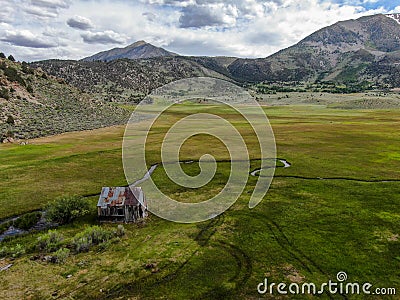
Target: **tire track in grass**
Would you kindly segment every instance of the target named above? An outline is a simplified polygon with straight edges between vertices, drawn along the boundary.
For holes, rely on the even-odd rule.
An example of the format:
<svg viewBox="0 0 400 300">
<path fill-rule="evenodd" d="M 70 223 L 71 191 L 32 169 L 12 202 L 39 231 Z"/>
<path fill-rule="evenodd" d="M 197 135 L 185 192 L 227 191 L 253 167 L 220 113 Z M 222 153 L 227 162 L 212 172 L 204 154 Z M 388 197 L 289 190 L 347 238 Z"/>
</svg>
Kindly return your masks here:
<svg viewBox="0 0 400 300">
<path fill-rule="evenodd" d="M 229 253 L 235 260 L 237 264 L 238 268 L 236 274 L 229 281 L 236 282 L 235 286 L 235 290 L 238 290 L 242 286 L 244 286 L 252 275 L 252 262 L 250 257 L 239 247 L 233 244 L 220 240 L 218 240 L 217 243 Z"/>
<path fill-rule="evenodd" d="M 252 210 L 251 214 L 254 220 L 261 222 L 272 234 L 275 240 L 278 244 L 280 248 L 281 248 L 286 252 L 306 269 L 309 273 L 313 273 L 313 270 L 308 266 L 307 261 L 309 261 L 307 257 L 303 257 L 304 253 L 298 250 L 297 248 L 293 249 L 294 247 L 293 243 L 289 239 L 284 233 L 280 226 L 276 222 L 269 220 L 267 216 L 260 213 L 254 212 Z M 311 263 L 317 270 L 325 274 L 321 268 L 315 264 Z M 296 254 L 297 251 L 301 255 Z M 255 215 L 258 218 L 254 218 Z"/>
<path fill-rule="evenodd" d="M 291 242 L 287 235 L 284 232 L 281 227 L 278 223 L 272 220 L 268 220 L 267 216 L 260 213 L 254 213 L 260 217 L 256 219 L 264 223 L 268 228 L 273 235 L 279 246 L 286 252 L 302 265 L 309 273 L 313 274 L 315 272 L 307 265 L 311 265 L 315 269 L 321 273 L 329 279 L 329 274 L 325 271 L 317 263 Z M 332 295 L 328 293 L 325 294 L 331 299 L 335 299 Z M 344 299 L 348 299 L 346 295 L 340 294 Z"/>
<path fill-rule="evenodd" d="M 175 272 L 169 274 L 156 283 L 158 285 L 175 279 L 184 268 L 190 261 L 200 250 L 200 249 L 209 245 L 221 249 L 229 255 L 232 256 L 236 263 L 235 275 L 228 280 L 236 285 L 234 291 L 238 291 L 243 286 L 244 286 L 251 276 L 252 272 L 252 263 L 251 259 L 242 249 L 235 245 L 226 242 L 222 240 L 217 240 L 214 242 L 210 243 L 210 240 L 217 231 L 217 228 L 223 224 L 225 219 L 223 214 L 210 221 L 204 228 L 203 227 L 194 239 L 198 243 L 200 247 L 193 252 L 190 257 L 177 268 Z M 199 297 L 200 300 L 211 295 L 213 290 L 212 290 Z M 232 293 L 233 291 L 228 290 L 227 293 Z"/>
<path fill-rule="evenodd" d="M 301 257 L 302 257 L 309 261 L 316 269 L 322 273 L 322 274 L 327 275 L 327 273 L 314 261 L 309 257 L 289 240 L 289 239 L 278 224 L 274 221 L 270 221 L 273 226 L 280 232 L 280 234 L 289 246 L 295 251 L 299 253 Z"/>
<path fill-rule="evenodd" d="M 309 266 L 307 265 L 305 261 L 294 252 L 293 252 L 291 248 L 291 244 L 285 239 L 282 239 L 279 234 L 277 234 L 273 228 L 272 224 L 268 222 L 268 223 L 265 224 L 273 235 L 279 246 L 286 252 L 294 259 L 304 267 L 308 272 L 312 274 L 313 272 Z"/>
<path fill-rule="evenodd" d="M 226 242 L 221 240 L 217 240 L 213 245 L 214 247 L 222 249 L 229 255 L 232 256 L 236 263 L 236 271 L 234 275 L 230 278 L 228 280 L 230 284 L 234 284 L 235 287 L 232 289 L 227 288 L 222 285 L 220 285 L 210 289 L 194 299 L 238 299 L 238 292 L 240 292 L 240 289 L 245 286 L 252 274 L 252 262 L 250 258 L 242 249 L 235 245 Z"/>
<path fill-rule="evenodd" d="M 194 240 L 198 243 L 199 247 L 181 264 L 179 266 L 176 270 L 163 277 L 160 281 L 156 282 L 156 286 L 172 280 L 176 278 L 183 269 L 190 261 L 199 251 L 203 247 L 207 246 L 210 240 L 217 230 L 217 227 L 223 224 L 224 219 L 223 213 L 217 217 L 209 221 L 207 225 L 199 231 Z"/>
<path fill-rule="evenodd" d="M 278 224 L 274 221 L 270 221 L 273 226 L 278 230 L 286 242 L 294 251 L 299 253 L 299 255 L 311 263 L 311 265 L 328 278 L 329 274 L 322 269 L 317 263 L 308 256 L 301 250 L 291 242 Z M 327 292 L 327 296 L 331 299 L 334 299 L 332 295 L 328 293 Z M 345 299 L 347 299 L 347 296 L 343 294 L 339 294 Z M 312 270 L 310 273 L 313 274 Z"/>
</svg>

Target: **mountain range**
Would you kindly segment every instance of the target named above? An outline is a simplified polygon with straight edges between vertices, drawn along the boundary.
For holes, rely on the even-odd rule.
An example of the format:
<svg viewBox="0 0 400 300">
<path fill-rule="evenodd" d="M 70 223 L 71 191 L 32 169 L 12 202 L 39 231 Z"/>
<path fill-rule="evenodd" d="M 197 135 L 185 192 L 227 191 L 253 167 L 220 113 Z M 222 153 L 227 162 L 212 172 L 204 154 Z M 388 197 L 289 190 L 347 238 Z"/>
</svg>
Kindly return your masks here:
<svg viewBox="0 0 400 300">
<path fill-rule="evenodd" d="M 141 41 L 124 48 L 118 48 L 96 54 L 79 61 L 68 61 L 54 60 L 35 62 L 32 66 L 39 67 L 53 75 L 61 78 L 84 91 L 91 92 L 100 96 L 106 94 L 108 99 L 112 101 L 126 100 L 141 94 L 146 94 L 157 87 L 177 79 L 196 76 L 212 76 L 242 83 L 273 82 L 303 82 L 307 83 L 324 82 L 331 82 L 339 84 L 359 84 L 365 87 L 390 88 L 400 87 L 400 14 L 383 15 L 379 14 L 336 23 L 315 32 L 294 45 L 265 58 L 249 59 L 226 57 L 208 57 L 182 56 Z"/>
</svg>

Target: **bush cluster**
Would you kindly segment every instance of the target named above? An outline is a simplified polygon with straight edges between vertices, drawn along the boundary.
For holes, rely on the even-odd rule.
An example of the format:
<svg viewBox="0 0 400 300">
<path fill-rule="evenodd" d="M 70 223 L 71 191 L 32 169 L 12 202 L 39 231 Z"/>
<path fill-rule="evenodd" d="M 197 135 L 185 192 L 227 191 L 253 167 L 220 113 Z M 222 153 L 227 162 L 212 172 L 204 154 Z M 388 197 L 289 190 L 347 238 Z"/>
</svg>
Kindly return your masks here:
<svg viewBox="0 0 400 300">
<path fill-rule="evenodd" d="M 65 197 L 59 198 L 54 201 L 49 203 L 45 208 L 47 220 L 60 224 L 66 224 L 71 222 L 75 219 L 82 216 L 86 215 L 89 211 L 90 206 L 87 200 L 81 197 L 75 196 Z"/>
<path fill-rule="evenodd" d="M 33 213 L 28 213 L 23 215 L 17 219 L 15 220 L 10 220 L 1 224 L 0 227 L 0 234 L 4 232 L 11 226 L 15 227 L 16 228 L 24 230 L 28 230 L 32 228 L 40 219 L 42 214 L 40 213 L 42 212 L 31 212 Z"/>
<path fill-rule="evenodd" d="M 25 86 L 26 86 L 26 82 L 18 72 L 17 69 L 12 66 L 8 66 L 4 63 L 1 63 L 0 65 L 0 69 L 2 69 L 5 75 L 9 81 L 14 82 L 18 82 L 20 85 Z"/>
<path fill-rule="evenodd" d="M 50 230 L 46 233 L 39 236 L 34 244 L 33 244 L 27 249 L 20 244 L 10 247 L 5 246 L 0 249 L 0 258 L 5 257 L 11 257 L 16 258 L 21 256 L 27 252 L 35 252 L 35 250 L 39 251 L 41 255 L 35 257 L 39 258 L 42 257 L 45 261 L 63 264 L 70 255 L 72 249 L 76 253 L 86 252 L 96 246 L 101 250 L 103 250 L 113 243 L 117 242 L 125 234 L 125 230 L 122 225 L 118 225 L 118 227 L 114 230 L 103 228 L 99 226 L 93 226 L 85 228 L 85 230 L 76 234 L 72 239 L 65 239 L 63 235 L 56 230 Z"/>
<path fill-rule="evenodd" d="M 83 232 L 76 235 L 73 239 L 73 245 L 77 253 L 78 252 L 87 252 L 92 247 L 96 245 L 100 245 L 108 242 L 114 235 L 111 231 L 104 229 L 99 226 L 94 226 L 86 228 Z"/>
<path fill-rule="evenodd" d="M 118 225 L 116 232 L 116 236 L 121 237 L 125 235 L 125 229 L 123 225 Z"/>
<path fill-rule="evenodd" d="M 37 247 L 40 252 L 45 252 L 47 253 L 59 250 L 62 245 L 63 245 L 64 237 L 59 233 L 55 230 L 49 230 L 48 233 L 42 235 L 38 237 L 37 242 Z"/>
<path fill-rule="evenodd" d="M 28 230 L 37 223 L 40 219 L 42 215 L 42 213 L 40 212 L 31 212 L 33 213 L 28 213 L 22 216 L 15 220 L 13 226 L 20 229 L 24 230 Z"/>
<path fill-rule="evenodd" d="M 53 255 L 53 260 L 56 263 L 62 264 L 65 263 L 66 259 L 68 258 L 70 254 L 70 250 L 67 248 L 59 248 Z"/>
<path fill-rule="evenodd" d="M 30 68 L 28 64 L 26 62 L 22 62 L 22 69 L 21 69 L 23 73 L 33 75 L 35 73 L 34 70 L 35 69 Z"/>
<path fill-rule="evenodd" d="M 7 221 L 9 222 L 5 222 L 1 224 L 0 225 L 0 234 L 1 234 L 7 230 L 12 224 L 12 221 Z"/>
<path fill-rule="evenodd" d="M 17 245 L 10 247 L 5 246 L 1 248 L 0 249 L 0 257 L 8 257 L 17 258 L 25 254 L 26 250 L 25 249 L 21 244 L 17 244 Z"/>
<path fill-rule="evenodd" d="M 10 98 L 10 94 L 8 89 L 3 87 L 1 87 L 0 90 L 0 98 L 5 98 L 3 99 L 9 100 Z"/>
</svg>

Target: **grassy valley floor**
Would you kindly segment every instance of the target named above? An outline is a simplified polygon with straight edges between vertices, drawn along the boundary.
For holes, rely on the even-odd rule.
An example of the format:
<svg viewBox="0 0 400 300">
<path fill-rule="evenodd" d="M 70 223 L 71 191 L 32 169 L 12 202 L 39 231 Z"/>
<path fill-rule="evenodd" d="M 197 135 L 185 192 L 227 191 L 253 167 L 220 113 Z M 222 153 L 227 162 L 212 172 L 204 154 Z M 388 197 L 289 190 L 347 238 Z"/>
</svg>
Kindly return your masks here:
<svg viewBox="0 0 400 300">
<path fill-rule="evenodd" d="M 0 262 L 1 266 L 12 263 L 10 270 L 0 272 L 0 298 L 5 299 L 258 299 L 257 285 L 267 277 L 270 282 L 313 282 L 317 284 L 336 279 L 336 274 L 341 271 L 347 272 L 350 282 L 370 282 L 375 287 L 395 287 L 400 294 L 400 120 L 400 109 L 370 110 L 328 108 L 322 105 L 291 105 L 264 108 L 271 122 L 276 138 L 278 157 L 285 159 L 293 165 L 289 168 L 278 168 L 270 189 L 264 200 L 253 210 L 248 209 L 248 202 L 258 177 L 250 177 L 242 196 L 227 212 L 212 220 L 198 224 L 176 224 L 151 216 L 142 224 L 125 225 L 126 235 L 117 243 L 109 245 L 106 249 L 95 248 L 87 253 L 71 255 L 63 265 L 30 260 L 39 233 L 34 233 L 1 242 L 0 246 L 24 245 L 28 253 L 12 261 L 8 257 Z M 123 125 L 90 131 L 69 133 L 30 141 L 28 145 L 0 145 L 0 220 L 41 208 L 50 200 L 63 195 L 77 195 L 88 196 L 93 208 L 89 215 L 57 229 L 68 239 L 89 225 L 97 224 L 96 209 L 97 195 L 103 186 L 126 186 L 121 159 Z M 219 106 L 207 105 L 180 105 L 167 112 L 164 119 L 159 120 L 151 135 L 152 145 L 148 152 L 148 160 L 154 163 L 159 161 L 159 144 L 169 124 L 194 111 L 217 113 L 234 121 L 242 134 L 247 136 L 249 128 L 240 117 Z M 169 194 L 182 201 L 189 199 L 201 201 L 222 188 L 231 164 L 220 162 L 218 166 L 217 178 L 199 191 L 186 190 L 168 182 L 161 167 L 152 176 Z M 196 159 L 208 152 L 214 140 L 205 138 L 202 144 L 193 139 L 193 146 L 182 152 L 182 159 Z M 252 169 L 259 167 L 260 163 L 255 139 L 249 135 L 245 140 L 251 149 Z M 364 295 L 352 296 L 322 294 L 321 299 L 364 299 Z M 214 143 L 216 160 L 223 160 L 227 158 L 222 146 Z M 186 172 L 195 174 L 198 169 L 197 164 L 185 165 Z M 269 299 L 294 297 L 267 295 L 261 296 Z M 308 295 L 297 295 L 298 299 L 309 299 Z M 105 224 L 105 228 L 115 228 L 116 224 Z M 155 271 L 145 267 L 149 264 L 156 266 Z"/>
</svg>

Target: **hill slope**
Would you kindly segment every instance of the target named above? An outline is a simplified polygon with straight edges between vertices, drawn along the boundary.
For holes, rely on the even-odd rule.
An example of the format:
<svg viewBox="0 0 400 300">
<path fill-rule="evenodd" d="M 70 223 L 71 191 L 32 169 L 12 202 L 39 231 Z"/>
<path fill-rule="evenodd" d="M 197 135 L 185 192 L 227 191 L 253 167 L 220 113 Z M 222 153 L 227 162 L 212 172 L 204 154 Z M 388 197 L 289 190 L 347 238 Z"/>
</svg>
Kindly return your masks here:
<svg viewBox="0 0 400 300">
<path fill-rule="evenodd" d="M 115 48 L 107 51 L 101 52 L 89 57 L 83 59 L 83 61 L 104 61 L 106 62 L 114 60 L 126 58 L 129 59 L 141 59 L 157 57 L 172 56 L 177 56 L 177 54 L 168 51 L 162 48 L 156 47 L 144 41 L 139 41 L 135 43 L 128 46 L 124 48 Z"/>
<path fill-rule="evenodd" d="M 100 101 L 96 101 L 90 96 L 67 84 L 62 80 L 48 75 L 40 69 L 35 70 L 30 68 L 27 64 L 23 64 L 0 58 L 0 142 L 15 139 L 24 139 L 56 134 L 71 131 L 85 130 L 125 123 L 130 115 L 124 110 Z"/>
<path fill-rule="evenodd" d="M 80 61 L 70 61 L 52 60 L 33 63 L 32 67 L 41 67 L 50 74 L 64 79 L 69 83 L 82 90 L 96 95 L 100 99 L 112 102 L 137 102 L 154 89 L 176 80 L 185 78 L 202 76 L 229 79 L 225 76 L 198 63 L 182 57 L 159 57 L 155 58 L 132 60 L 126 59 L 107 62 L 96 61 L 92 62 Z"/>
</svg>

